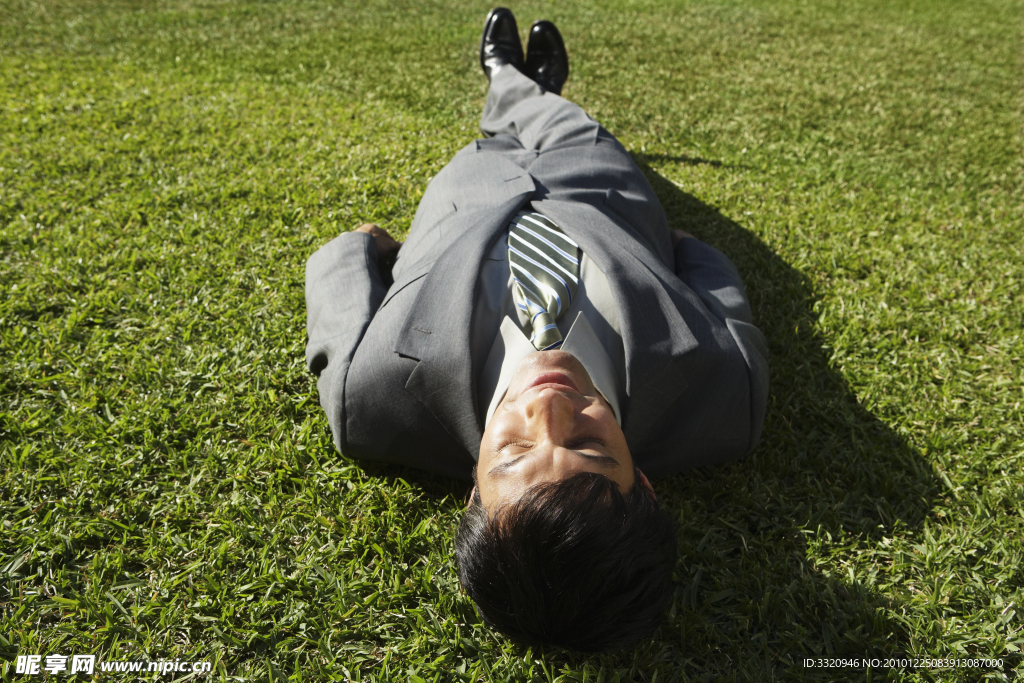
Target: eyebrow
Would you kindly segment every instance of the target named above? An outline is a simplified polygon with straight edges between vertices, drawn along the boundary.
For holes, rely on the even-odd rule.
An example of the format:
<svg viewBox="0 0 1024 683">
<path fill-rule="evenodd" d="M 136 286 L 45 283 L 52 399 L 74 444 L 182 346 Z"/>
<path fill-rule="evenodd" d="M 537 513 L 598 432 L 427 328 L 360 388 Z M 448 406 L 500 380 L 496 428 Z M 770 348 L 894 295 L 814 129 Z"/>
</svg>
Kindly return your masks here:
<svg viewBox="0 0 1024 683">
<path fill-rule="evenodd" d="M 580 457 L 595 463 L 606 469 L 616 468 L 620 466 L 619 462 L 613 457 L 606 455 L 592 455 L 580 451 L 572 450 L 571 452 Z M 532 454 L 532 451 L 523 454 L 507 462 L 497 465 L 488 471 L 488 476 L 501 476 L 505 474 L 519 462 L 524 458 Z"/>
</svg>

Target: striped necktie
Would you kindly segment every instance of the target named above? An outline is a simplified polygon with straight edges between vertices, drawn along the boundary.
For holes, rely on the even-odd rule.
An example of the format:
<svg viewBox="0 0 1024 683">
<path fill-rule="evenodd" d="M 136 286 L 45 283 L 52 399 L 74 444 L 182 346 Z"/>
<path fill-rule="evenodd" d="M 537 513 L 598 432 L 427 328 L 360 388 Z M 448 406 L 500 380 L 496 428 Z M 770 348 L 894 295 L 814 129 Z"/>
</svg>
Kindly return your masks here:
<svg viewBox="0 0 1024 683">
<path fill-rule="evenodd" d="M 509 225 L 508 249 L 509 265 L 514 280 L 513 297 L 516 304 L 529 320 L 525 327 L 533 346 L 541 351 L 561 347 L 563 337 L 554 322 L 570 307 L 578 286 L 580 252 L 578 245 L 547 217 L 536 213 L 520 212 Z"/>
</svg>

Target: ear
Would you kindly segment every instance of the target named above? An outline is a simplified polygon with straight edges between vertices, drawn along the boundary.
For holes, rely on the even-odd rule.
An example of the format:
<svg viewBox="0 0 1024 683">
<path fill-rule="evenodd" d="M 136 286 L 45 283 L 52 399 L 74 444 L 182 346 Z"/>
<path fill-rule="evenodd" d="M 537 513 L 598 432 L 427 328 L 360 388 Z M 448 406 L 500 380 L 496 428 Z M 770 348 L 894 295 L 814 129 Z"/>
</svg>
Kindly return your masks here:
<svg viewBox="0 0 1024 683">
<path fill-rule="evenodd" d="M 637 468 L 637 473 L 639 474 L 641 486 L 647 490 L 656 502 L 657 498 L 652 486 L 646 476 Z"/>
<path fill-rule="evenodd" d="M 470 491 L 465 508 L 468 509 L 472 504 L 477 492 L 477 487 L 474 483 L 474 488 Z"/>
</svg>

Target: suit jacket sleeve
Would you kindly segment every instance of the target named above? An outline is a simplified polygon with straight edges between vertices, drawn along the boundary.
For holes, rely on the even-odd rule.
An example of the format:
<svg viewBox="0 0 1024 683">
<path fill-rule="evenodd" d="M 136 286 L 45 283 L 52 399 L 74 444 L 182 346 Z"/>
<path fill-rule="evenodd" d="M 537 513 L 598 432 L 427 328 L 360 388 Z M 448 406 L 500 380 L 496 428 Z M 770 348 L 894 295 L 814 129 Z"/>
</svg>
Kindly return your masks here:
<svg viewBox="0 0 1024 683">
<path fill-rule="evenodd" d="M 759 439 L 767 406 L 769 379 L 767 345 L 764 335 L 754 326 L 752 312 L 736 267 L 726 256 L 716 249 L 692 237 L 680 239 L 675 248 L 675 269 L 677 276 L 695 292 L 713 315 L 724 323 L 737 344 L 747 366 L 750 389 L 750 449 L 754 447 Z"/>
<path fill-rule="evenodd" d="M 344 388 L 352 358 L 386 293 L 386 288 L 379 273 L 377 249 L 373 237 L 364 233 L 352 232 L 342 234 L 318 250 L 307 262 L 305 287 L 308 341 L 306 349 L 306 359 L 309 370 L 318 376 L 318 387 L 321 405 L 326 412 L 336 447 L 341 451 L 345 442 Z"/>
</svg>

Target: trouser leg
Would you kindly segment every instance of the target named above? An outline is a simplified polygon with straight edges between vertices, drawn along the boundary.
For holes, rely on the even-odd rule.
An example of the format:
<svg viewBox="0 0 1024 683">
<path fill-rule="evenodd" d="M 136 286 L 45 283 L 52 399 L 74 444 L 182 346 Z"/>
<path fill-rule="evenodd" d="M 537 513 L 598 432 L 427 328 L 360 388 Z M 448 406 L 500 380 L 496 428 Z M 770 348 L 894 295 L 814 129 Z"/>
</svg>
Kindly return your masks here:
<svg viewBox="0 0 1024 683">
<path fill-rule="evenodd" d="M 481 130 L 488 137 L 505 134 L 515 137 L 524 149 L 539 152 L 575 144 L 592 144 L 598 135 L 614 142 L 614 138 L 577 105 L 557 95 L 545 91 L 531 79 L 510 66 L 500 69 L 493 77 L 481 120 Z"/>
</svg>

